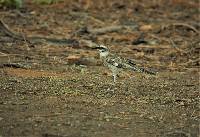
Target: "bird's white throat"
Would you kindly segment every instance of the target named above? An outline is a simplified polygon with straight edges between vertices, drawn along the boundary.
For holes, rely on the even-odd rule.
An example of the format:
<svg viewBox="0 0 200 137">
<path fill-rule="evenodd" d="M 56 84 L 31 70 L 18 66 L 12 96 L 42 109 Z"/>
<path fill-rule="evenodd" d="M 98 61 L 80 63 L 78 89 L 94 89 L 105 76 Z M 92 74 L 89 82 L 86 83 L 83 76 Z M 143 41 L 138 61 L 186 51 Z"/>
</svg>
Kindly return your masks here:
<svg viewBox="0 0 200 137">
<path fill-rule="evenodd" d="M 110 51 L 103 51 L 105 52 L 100 52 L 100 58 L 104 58 L 108 56 L 109 52 Z"/>
</svg>

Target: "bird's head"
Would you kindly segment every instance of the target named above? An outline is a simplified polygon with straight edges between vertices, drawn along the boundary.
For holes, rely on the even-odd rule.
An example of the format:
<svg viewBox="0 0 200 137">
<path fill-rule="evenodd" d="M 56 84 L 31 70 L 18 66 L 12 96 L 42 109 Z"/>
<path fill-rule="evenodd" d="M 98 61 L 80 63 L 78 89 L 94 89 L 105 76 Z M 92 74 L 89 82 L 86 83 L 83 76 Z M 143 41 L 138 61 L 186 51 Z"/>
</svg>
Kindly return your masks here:
<svg viewBox="0 0 200 137">
<path fill-rule="evenodd" d="M 94 49 L 98 49 L 98 50 L 100 54 L 100 58 L 108 56 L 109 52 L 109 50 L 106 46 L 102 45 L 100 45 Z"/>
</svg>

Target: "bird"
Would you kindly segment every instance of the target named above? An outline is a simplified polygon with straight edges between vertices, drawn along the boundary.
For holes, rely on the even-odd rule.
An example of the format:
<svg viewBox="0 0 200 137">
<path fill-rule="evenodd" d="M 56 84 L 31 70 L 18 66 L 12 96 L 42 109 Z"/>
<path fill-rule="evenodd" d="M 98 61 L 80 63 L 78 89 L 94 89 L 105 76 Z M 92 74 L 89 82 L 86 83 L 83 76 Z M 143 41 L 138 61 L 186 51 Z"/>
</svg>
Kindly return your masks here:
<svg viewBox="0 0 200 137">
<path fill-rule="evenodd" d="M 146 68 L 138 67 L 137 65 L 134 61 L 129 59 L 123 58 L 115 54 L 111 53 L 110 52 L 108 48 L 104 45 L 99 45 L 94 49 L 98 49 L 100 57 L 100 58 L 103 62 L 104 66 L 108 67 L 112 72 L 113 82 L 116 83 L 116 80 L 119 73 L 123 70 L 132 70 L 136 72 L 139 72 L 148 74 L 152 75 L 156 75 L 156 72 L 145 69 Z"/>
</svg>

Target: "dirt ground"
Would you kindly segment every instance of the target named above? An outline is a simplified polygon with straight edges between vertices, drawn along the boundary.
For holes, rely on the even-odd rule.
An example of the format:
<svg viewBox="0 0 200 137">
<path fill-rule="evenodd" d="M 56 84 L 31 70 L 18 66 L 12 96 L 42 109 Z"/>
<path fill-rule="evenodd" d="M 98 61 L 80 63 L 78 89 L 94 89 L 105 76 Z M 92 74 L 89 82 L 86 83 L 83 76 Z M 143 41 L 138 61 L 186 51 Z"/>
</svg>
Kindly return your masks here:
<svg viewBox="0 0 200 137">
<path fill-rule="evenodd" d="M 139 1 L 135 0 L 95 1 L 89 0 L 85 1 L 81 0 L 77 1 L 69 0 L 49 5 L 38 5 L 27 1 L 22 9 L 17 10 L 10 8 L 0 7 L 0 18 L 10 30 L 24 37 L 21 39 L 10 34 L 1 29 L 0 32 L 0 137 L 122 137 L 200 137 L 199 132 L 199 86 L 200 42 L 199 38 L 200 28 L 199 10 L 200 5 L 198 0 L 163 0 L 147 1 L 143 0 Z M 158 73 L 154 76 L 128 71 L 124 71 L 120 74 L 116 84 L 113 83 L 111 73 L 107 68 L 103 66 L 99 58 L 98 51 L 90 47 L 95 43 L 104 44 L 108 46 L 111 51 L 125 58 L 134 59 L 139 66 L 150 69 Z M 35 37 L 39 37 L 43 40 L 37 43 Z M 29 41 L 28 36 L 33 38 Z"/>
</svg>

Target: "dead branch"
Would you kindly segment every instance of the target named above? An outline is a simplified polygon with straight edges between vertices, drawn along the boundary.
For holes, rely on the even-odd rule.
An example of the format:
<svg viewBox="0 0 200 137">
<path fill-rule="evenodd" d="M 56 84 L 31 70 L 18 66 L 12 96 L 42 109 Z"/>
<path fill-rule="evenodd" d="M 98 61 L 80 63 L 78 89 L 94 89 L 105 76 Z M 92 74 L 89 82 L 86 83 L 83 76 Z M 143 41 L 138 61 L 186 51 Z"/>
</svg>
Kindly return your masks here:
<svg viewBox="0 0 200 137">
<path fill-rule="evenodd" d="M 81 12 L 75 12 L 71 11 L 70 13 L 69 11 L 69 15 L 74 16 L 72 17 L 83 19 L 81 20 L 85 19 L 89 20 L 90 19 L 98 24 L 105 25 L 105 22 L 102 21 L 94 17 L 89 15 L 89 14 Z"/>
<path fill-rule="evenodd" d="M 89 33 L 97 35 L 101 35 L 106 33 L 117 32 L 121 30 L 125 29 L 125 27 L 120 25 L 121 26 L 112 26 L 106 27 L 95 29 L 91 29 L 87 30 L 89 31 Z"/>
<path fill-rule="evenodd" d="M 134 46 L 134 49 L 142 49 L 146 48 L 151 49 L 168 49 L 172 48 L 168 45 L 141 45 L 139 46 Z"/>
<path fill-rule="evenodd" d="M 78 34 L 82 34 L 86 33 L 94 35 L 102 35 L 106 33 L 118 32 L 122 30 L 131 30 L 129 29 L 133 30 L 136 30 L 138 27 L 138 25 L 131 25 L 133 26 L 129 25 L 131 26 L 127 25 L 114 25 L 112 26 L 104 27 L 100 28 L 92 29 L 94 28 L 89 28 L 85 27 L 76 32 Z"/>
<path fill-rule="evenodd" d="M 190 58 L 188 62 L 182 63 L 182 65 L 185 65 L 183 66 L 196 63 L 200 64 L 200 58 L 196 58 L 198 59 L 191 60 Z"/>
<path fill-rule="evenodd" d="M 162 26 L 162 29 L 160 30 L 163 30 L 171 26 L 176 26 L 174 27 L 178 26 L 182 26 L 190 29 L 191 30 L 192 30 L 198 34 L 200 34 L 200 33 L 196 28 L 191 25 L 184 23 L 174 23 L 170 24 Z"/>
<path fill-rule="evenodd" d="M 169 40 L 166 38 L 157 36 L 153 34 L 149 34 L 149 36 L 160 41 L 161 43 L 161 41 L 165 41 L 165 42 L 169 43 Z"/>
<path fill-rule="evenodd" d="M 153 38 L 155 38 L 159 40 L 160 41 L 164 41 L 170 44 L 171 44 L 172 48 L 174 48 L 174 49 L 182 54 L 183 53 L 187 53 L 187 52 L 177 47 L 177 46 L 171 38 L 167 39 L 168 38 L 159 37 L 155 35 L 151 35 L 153 34 L 149 35 Z M 169 46 L 168 48 L 170 48 Z M 152 46 L 151 45 L 151 47 L 152 47 Z M 158 47 L 159 49 L 159 46 Z"/>
<path fill-rule="evenodd" d="M 22 40 L 24 40 L 24 37 L 23 36 L 16 33 L 10 30 L 8 26 L 1 20 L 0 21 L 0 28 L 6 35 L 11 37 L 15 39 Z"/>
<path fill-rule="evenodd" d="M 169 39 L 171 43 L 171 44 L 174 49 L 182 54 L 183 53 L 187 53 L 185 51 L 177 47 L 177 46 L 171 38 Z"/>
<path fill-rule="evenodd" d="M 3 63 L 5 64 L 0 64 L 0 68 L 6 67 L 17 68 L 21 68 L 28 69 L 32 67 L 26 64 L 18 63 Z"/>
<path fill-rule="evenodd" d="M 50 44 L 53 44 L 51 43 L 58 45 L 71 45 L 75 46 L 79 45 L 79 42 L 77 40 L 73 39 L 61 39 L 51 38 L 36 36 L 29 37 L 23 34 L 23 35 L 18 34 L 12 31 L 11 30 L 1 19 L 0 22 L 0 30 L 8 36 L 14 39 L 20 40 L 23 41 L 30 43 L 42 43 L 46 42 Z"/>
<path fill-rule="evenodd" d="M 0 56 L 8 56 L 8 54 L 1 52 L 0 51 Z"/>
</svg>

